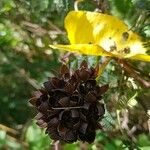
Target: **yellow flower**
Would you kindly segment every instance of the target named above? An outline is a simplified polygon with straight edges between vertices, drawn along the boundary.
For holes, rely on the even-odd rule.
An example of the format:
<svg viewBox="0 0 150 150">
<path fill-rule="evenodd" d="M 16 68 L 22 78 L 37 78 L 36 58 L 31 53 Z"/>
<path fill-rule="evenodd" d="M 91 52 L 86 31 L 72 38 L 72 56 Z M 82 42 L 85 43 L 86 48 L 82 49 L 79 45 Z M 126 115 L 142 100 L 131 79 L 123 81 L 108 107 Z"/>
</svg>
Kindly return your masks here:
<svg viewBox="0 0 150 150">
<path fill-rule="evenodd" d="M 65 19 L 65 27 L 67 31 L 69 40 L 71 44 L 69 45 L 50 45 L 51 48 L 65 50 L 72 52 L 78 52 L 83 54 L 104 56 L 115 57 L 122 59 L 128 58 L 130 59 L 134 59 L 146 61 L 150 61 L 150 55 L 146 54 L 147 49 L 145 48 L 144 48 L 142 40 L 140 36 L 128 29 L 128 26 L 123 22 L 117 18 L 113 16 L 105 14 L 95 12 L 81 11 L 73 11 L 69 12 Z"/>
</svg>

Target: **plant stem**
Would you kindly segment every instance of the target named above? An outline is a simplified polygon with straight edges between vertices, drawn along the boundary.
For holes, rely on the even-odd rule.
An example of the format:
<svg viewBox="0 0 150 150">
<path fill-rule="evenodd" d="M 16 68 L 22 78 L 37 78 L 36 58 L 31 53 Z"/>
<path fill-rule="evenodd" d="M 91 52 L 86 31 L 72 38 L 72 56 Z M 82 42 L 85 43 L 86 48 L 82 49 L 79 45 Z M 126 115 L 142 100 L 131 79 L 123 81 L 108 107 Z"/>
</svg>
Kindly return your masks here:
<svg viewBox="0 0 150 150">
<path fill-rule="evenodd" d="M 11 128 L 2 124 L 0 124 L 0 129 L 1 129 L 12 134 L 15 134 L 16 135 L 20 133 L 14 129 Z"/>
<path fill-rule="evenodd" d="M 77 106 L 75 107 L 52 107 L 52 109 L 57 110 L 58 110 L 65 109 L 63 110 L 68 109 L 77 109 L 84 108 L 84 106 Z"/>
<path fill-rule="evenodd" d="M 120 63 L 124 66 L 122 66 L 125 71 L 131 75 L 131 77 L 135 78 L 143 87 L 150 88 L 150 82 L 145 80 L 146 79 L 142 79 L 144 78 L 140 76 L 141 75 L 137 73 L 136 70 L 135 70 L 126 62 L 122 60 L 120 60 L 119 63 Z"/>
<path fill-rule="evenodd" d="M 58 141 L 54 141 L 53 145 L 52 146 L 51 150 L 62 150 L 61 145 L 59 139 Z"/>
<path fill-rule="evenodd" d="M 84 0 L 76 0 L 74 3 L 74 10 L 78 11 L 79 9 L 78 8 L 78 4 L 82 1 Z"/>
<path fill-rule="evenodd" d="M 108 64 L 110 62 L 111 58 L 110 57 L 106 57 L 106 58 L 102 64 L 101 64 L 99 68 L 100 68 L 98 72 L 98 76 L 97 76 L 96 80 L 100 77 Z"/>
</svg>

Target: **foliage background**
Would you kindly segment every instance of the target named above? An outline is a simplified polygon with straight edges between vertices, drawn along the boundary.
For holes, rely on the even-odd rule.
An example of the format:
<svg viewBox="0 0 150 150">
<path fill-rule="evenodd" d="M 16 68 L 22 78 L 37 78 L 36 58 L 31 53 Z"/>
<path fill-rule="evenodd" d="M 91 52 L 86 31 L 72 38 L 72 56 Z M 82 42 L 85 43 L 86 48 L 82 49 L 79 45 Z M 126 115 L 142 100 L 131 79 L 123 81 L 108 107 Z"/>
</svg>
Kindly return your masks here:
<svg viewBox="0 0 150 150">
<path fill-rule="evenodd" d="M 0 149 L 9 150 L 22 150 L 26 149 L 35 150 L 47 150 L 52 148 L 52 141 L 44 133 L 41 129 L 37 127 L 34 121 L 35 110 L 29 105 L 28 101 L 34 91 L 41 86 L 43 82 L 47 80 L 47 77 L 56 75 L 60 67 L 60 63 L 64 58 L 65 52 L 50 49 L 48 45 L 53 43 L 66 43 L 68 42 L 64 28 L 63 22 L 67 12 L 74 9 L 74 0 L 1 0 L 0 3 L 0 107 Z M 116 62 L 112 60 L 108 65 L 102 75 L 98 80 L 99 84 L 110 84 L 110 89 L 104 97 L 107 111 L 102 122 L 105 131 L 98 131 L 95 143 L 91 145 L 80 143 L 69 144 L 63 145 L 64 149 L 73 149 L 75 150 L 83 148 L 88 149 L 103 149 L 107 150 L 124 149 L 139 149 L 146 150 L 150 149 L 150 120 L 148 112 L 150 111 L 150 90 L 139 85 L 139 83 L 128 74 L 126 74 Z M 107 1 L 97 0 L 85 0 L 79 4 L 79 9 L 93 11 L 103 9 L 107 13 L 117 16 L 128 24 L 134 30 L 147 39 L 150 39 L 150 0 L 111 0 Z M 91 66 L 102 62 L 104 58 L 91 56 L 81 56 L 73 55 L 68 58 L 70 59 L 69 64 L 72 69 L 75 69 L 82 60 L 86 59 Z M 150 79 L 150 63 L 132 61 L 131 64 L 135 68 L 142 74 L 142 77 L 148 80 Z"/>
</svg>

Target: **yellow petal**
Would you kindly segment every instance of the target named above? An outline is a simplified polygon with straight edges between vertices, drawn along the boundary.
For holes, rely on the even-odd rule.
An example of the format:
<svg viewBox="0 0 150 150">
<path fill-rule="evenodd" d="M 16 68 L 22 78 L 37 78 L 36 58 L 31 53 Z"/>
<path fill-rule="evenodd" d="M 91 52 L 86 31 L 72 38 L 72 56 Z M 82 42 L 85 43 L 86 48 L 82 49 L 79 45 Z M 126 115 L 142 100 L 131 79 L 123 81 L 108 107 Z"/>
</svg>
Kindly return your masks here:
<svg viewBox="0 0 150 150">
<path fill-rule="evenodd" d="M 81 11 L 72 11 L 70 12 L 69 12 L 65 19 L 65 27 L 67 31 L 68 35 L 68 37 L 70 41 L 71 44 L 85 44 L 94 43 L 95 41 L 94 42 L 93 32 L 93 28 L 92 26 L 87 19 L 86 15 L 87 14 Z"/>
<path fill-rule="evenodd" d="M 89 44 L 72 44 L 70 45 L 49 45 L 51 48 L 65 50 L 71 52 L 76 52 L 88 55 L 92 55 L 103 56 L 113 56 L 112 54 L 104 50 L 104 49 L 97 45 Z"/>
<path fill-rule="evenodd" d="M 131 57 L 130 58 L 130 59 L 134 59 L 144 61 L 150 62 L 150 55 L 145 55 L 147 54 L 143 55 L 145 54 L 138 54 L 136 55 L 135 55 Z"/>
<path fill-rule="evenodd" d="M 98 45 L 104 49 L 109 52 L 110 51 L 116 56 L 120 58 L 129 58 L 135 55 L 140 54 L 145 54 L 146 50 L 143 46 L 142 42 L 141 37 L 131 31 L 129 31 L 128 26 L 122 21 L 116 17 L 105 14 L 95 12 L 81 11 L 70 11 L 65 19 L 65 27 L 67 31 L 69 40 L 71 44 L 88 44 L 90 43 Z M 127 52 L 125 51 L 128 50 Z"/>
</svg>

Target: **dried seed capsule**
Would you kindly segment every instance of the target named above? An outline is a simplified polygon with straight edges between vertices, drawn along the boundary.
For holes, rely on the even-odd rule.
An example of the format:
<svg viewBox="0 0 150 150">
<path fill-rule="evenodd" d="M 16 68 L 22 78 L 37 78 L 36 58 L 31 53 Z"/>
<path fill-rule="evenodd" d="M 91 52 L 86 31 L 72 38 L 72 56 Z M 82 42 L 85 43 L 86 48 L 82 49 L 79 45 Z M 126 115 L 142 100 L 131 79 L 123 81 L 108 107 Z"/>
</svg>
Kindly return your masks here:
<svg viewBox="0 0 150 150">
<path fill-rule="evenodd" d="M 95 78 L 97 77 L 98 70 L 98 66 L 95 68 L 88 68 L 88 65 L 86 61 L 83 61 L 80 66 L 80 68 L 75 71 L 71 74 L 69 69 L 67 66 L 63 65 L 60 70 L 60 77 L 55 77 L 49 78 L 49 80 L 44 83 L 44 88 L 34 93 L 34 97 L 30 99 L 30 103 L 35 106 L 39 114 L 34 118 L 37 120 L 37 124 L 41 127 L 46 129 L 46 133 L 49 134 L 50 138 L 54 140 L 59 140 L 65 142 L 70 143 L 74 142 L 78 140 L 85 141 L 90 143 L 94 141 L 95 137 L 96 130 L 100 120 L 105 112 L 104 105 L 99 102 L 103 93 L 107 91 L 108 87 L 109 86 L 105 85 L 101 87 L 97 85 Z"/>
</svg>

